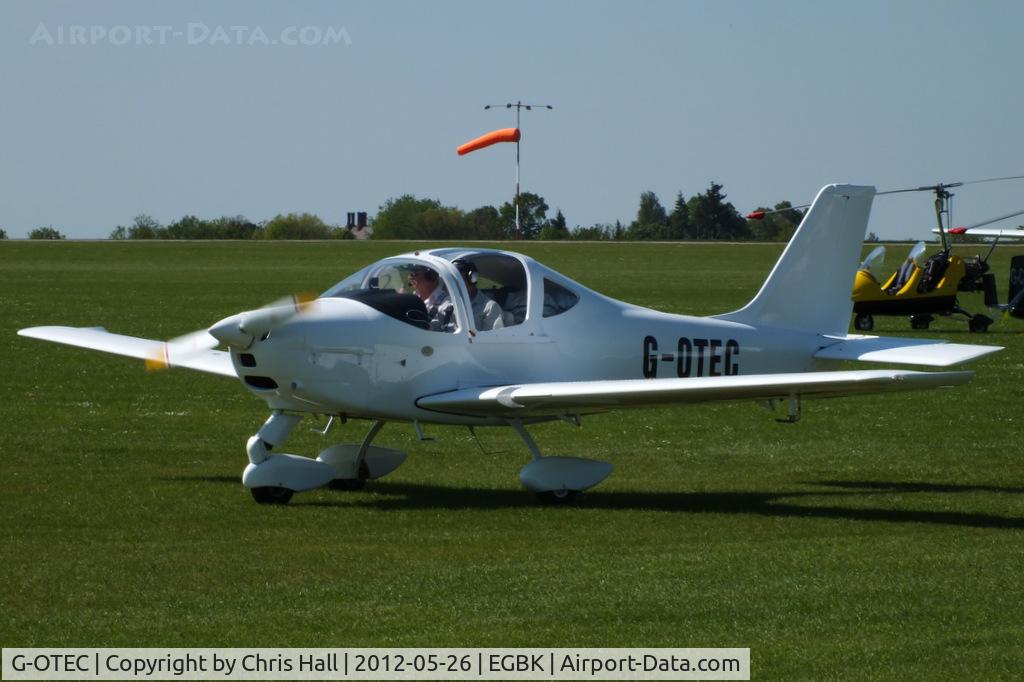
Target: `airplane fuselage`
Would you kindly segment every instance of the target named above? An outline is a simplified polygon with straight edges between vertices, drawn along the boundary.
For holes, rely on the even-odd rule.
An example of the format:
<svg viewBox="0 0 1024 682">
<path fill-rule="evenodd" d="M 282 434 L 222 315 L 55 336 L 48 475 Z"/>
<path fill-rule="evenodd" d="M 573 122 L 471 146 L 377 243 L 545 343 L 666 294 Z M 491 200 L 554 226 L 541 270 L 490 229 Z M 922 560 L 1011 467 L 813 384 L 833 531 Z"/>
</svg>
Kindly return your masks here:
<svg viewBox="0 0 1024 682">
<path fill-rule="evenodd" d="M 416 328 L 388 317 L 359 302 L 341 298 L 321 298 L 311 312 L 282 326 L 244 351 L 231 351 L 241 381 L 275 409 L 451 424 L 503 423 L 475 416 L 445 414 L 417 407 L 417 398 L 467 387 L 541 382 L 704 377 L 810 371 L 823 365 L 811 357 L 822 345 L 820 336 L 781 329 L 767 329 L 715 319 L 662 313 L 595 295 L 585 296 L 572 310 L 552 318 L 528 319 L 514 327 L 486 332 L 438 333 Z"/>
</svg>

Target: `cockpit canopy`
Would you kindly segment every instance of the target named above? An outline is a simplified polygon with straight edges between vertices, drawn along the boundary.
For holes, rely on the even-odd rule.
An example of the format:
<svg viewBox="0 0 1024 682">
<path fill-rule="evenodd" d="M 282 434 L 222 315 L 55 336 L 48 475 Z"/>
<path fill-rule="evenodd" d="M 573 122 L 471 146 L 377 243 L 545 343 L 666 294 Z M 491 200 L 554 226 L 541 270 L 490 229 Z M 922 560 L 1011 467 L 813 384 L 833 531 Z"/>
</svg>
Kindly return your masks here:
<svg viewBox="0 0 1024 682">
<path fill-rule="evenodd" d="M 339 297 L 357 300 L 393 318 L 425 330 L 452 333 L 469 326 L 476 331 L 495 331 L 517 327 L 531 318 L 531 277 L 527 267 L 534 262 L 520 255 L 494 250 L 472 250 L 461 248 L 447 248 L 387 258 L 372 264 L 348 277 L 324 293 L 322 297 Z M 543 288 L 542 317 L 551 317 L 569 311 L 579 300 L 570 282 L 551 273 L 539 283 Z"/>
</svg>

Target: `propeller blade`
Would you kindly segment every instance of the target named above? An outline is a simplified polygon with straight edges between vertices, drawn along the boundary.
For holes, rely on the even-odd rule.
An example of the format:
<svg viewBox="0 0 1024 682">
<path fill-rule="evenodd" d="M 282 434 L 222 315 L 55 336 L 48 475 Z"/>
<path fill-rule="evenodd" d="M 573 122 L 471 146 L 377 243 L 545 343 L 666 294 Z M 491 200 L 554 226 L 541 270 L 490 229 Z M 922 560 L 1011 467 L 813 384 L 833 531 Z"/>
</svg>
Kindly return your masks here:
<svg viewBox="0 0 1024 682">
<path fill-rule="evenodd" d="M 303 294 L 297 294 L 284 298 L 256 310 L 243 313 L 240 328 L 246 332 L 255 336 L 261 336 L 270 331 L 277 325 L 290 319 L 304 310 L 315 300 L 315 295 Z"/>
<path fill-rule="evenodd" d="M 215 348 L 221 343 L 205 329 L 192 332 L 165 342 L 153 356 L 145 360 L 145 365 L 148 370 L 163 370 L 186 359 Z"/>
<path fill-rule="evenodd" d="M 230 316 L 218 322 L 209 328 L 208 333 L 219 341 L 238 348 L 248 348 L 256 338 L 261 338 L 277 326 L 308 310 L 316 299 L 316 295 L 303 293 L 289 296 L 257 309 Z"/>
</svg>

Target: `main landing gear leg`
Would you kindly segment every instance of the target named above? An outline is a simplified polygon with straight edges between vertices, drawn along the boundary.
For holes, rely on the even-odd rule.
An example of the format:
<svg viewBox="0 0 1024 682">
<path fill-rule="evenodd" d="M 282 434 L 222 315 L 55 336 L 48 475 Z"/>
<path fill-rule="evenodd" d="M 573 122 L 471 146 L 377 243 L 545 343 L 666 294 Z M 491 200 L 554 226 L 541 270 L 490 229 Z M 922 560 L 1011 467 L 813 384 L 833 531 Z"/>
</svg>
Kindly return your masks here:
<svg viewBox="0 0 1024 682">
<path fill-rule="evenodd" d="M 515 430 L 532 454 L 533 460 L 520 471 L 520 479 L 525 488 L 536 493 L 542 501 L 552 504 L 566 504 L 572 502 L 580 491 L 593 487 L 602 481 L 611 473 L 613 467 L 610 463 L 575 457 L 545 457 L 519 419 L 508 420 L 509 426 Z"/>
<path fill-rule="evenodd" d="M 363 488 L 367 480 L 378 479 L 392 472 L 406 460 L 407 452 L 372 445 L 373 440 L 384 426 L 386 422 L 378 419 L 373 424 L 360 444 L 344 443 L 334 445 L 322 451 L 316 461 L 329 465 L 334 472 L 329 485 L 334 490 L 357 490 Z"/>
<path fill-rule="evenodd" d="M 365 436 L 356 453 L 352 465 L 353 472 L 355 476 L 351 478 L 335 478 L 330 482 L 329 487 L 335 490 L 358 490 L 364 487 L 369 474 L 366 462 L 366 455 L 375 437 L 385 425 L 384 421 L 376 420 Z"/>
<path fill-rule="evenodd" d="M 797 423 L 801 417 L 801 401 L 799 396 L 790 396 L 787 401 L 787 416 L 782 419 L 775 420 L 780 423 Z"/>
</svg>

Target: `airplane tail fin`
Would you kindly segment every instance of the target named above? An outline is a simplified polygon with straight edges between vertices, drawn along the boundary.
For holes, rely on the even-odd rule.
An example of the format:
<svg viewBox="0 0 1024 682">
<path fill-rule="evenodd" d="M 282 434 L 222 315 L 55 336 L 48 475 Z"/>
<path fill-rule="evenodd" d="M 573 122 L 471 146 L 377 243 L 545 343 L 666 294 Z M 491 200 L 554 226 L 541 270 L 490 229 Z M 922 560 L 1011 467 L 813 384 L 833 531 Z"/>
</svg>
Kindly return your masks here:
<svg viewBox="0 0 1024 682">
<path fill-rule="evenodd" d="M 829 185 L 821 190 L 757 295 L 742 309 L 715 318 L 751 325 L 787 328 L 830 335 L 846 335 L 852 309 L 851 293 L 866 231 L 875 189 L 869 186 Z"/>
</svg>

